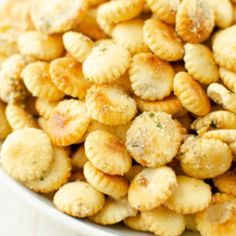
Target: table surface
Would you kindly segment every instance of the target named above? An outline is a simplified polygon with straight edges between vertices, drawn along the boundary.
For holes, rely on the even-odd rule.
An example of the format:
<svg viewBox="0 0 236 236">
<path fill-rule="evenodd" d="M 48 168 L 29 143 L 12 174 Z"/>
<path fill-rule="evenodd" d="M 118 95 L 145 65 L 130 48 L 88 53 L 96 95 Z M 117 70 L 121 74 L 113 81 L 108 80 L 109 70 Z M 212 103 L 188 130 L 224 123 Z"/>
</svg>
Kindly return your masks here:
<svg viewBox="0 0 236 236">
<path fill-rule="evenodd" d="M 3 185 L 0 180 L 0 235 L 3 236 L 52 236 L 56 235 L 59 236 L 77 236 L 82 235 L 77 233 L 76 234 L 65 228 L 56 222 L 46 217 L 40 212 L 33 208 L 25 202 L 25 200 L 21 198 L 15 193 L 10 190 L 7 186 Z"/>
</svg>

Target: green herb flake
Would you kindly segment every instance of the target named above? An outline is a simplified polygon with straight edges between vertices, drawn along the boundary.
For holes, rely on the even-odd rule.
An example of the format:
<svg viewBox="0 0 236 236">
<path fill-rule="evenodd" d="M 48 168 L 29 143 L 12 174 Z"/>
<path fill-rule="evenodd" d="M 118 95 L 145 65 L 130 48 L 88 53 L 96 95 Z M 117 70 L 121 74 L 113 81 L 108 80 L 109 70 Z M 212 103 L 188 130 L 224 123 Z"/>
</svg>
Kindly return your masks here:
<svg viewBox="0 0 236 236">
<path fill-rule="evenodd" d="M 155 115 L 154 113 L 149 113 L 149 115 L 152 119 Z"/>
<path fill-rule="evenodd" d="M 160 122 L 156 122 L 156 127 L 161 128 L 163 128 Z"/>
<path fill-rule="evenodd" d="M 210 124 L 209 123 L 210 128 L 215 128 L 213 129 L 217 128 L 217 127 L 216 123 L 212 120 Z"/>
<path fill-rule="evenodd" d="M 139 147 L 139 145 L 135 144 L 130 145 L 134 148 Z"/>
</svg>

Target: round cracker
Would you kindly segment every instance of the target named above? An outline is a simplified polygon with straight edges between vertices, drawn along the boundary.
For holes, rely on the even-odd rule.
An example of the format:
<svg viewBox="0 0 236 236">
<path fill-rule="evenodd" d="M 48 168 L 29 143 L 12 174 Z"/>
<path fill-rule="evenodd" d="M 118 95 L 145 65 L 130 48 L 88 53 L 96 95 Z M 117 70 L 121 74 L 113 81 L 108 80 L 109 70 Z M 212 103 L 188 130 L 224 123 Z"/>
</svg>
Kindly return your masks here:
<svg viewBox="0 0 236 236">
<path fill-rule="evenodd" d="M 207 207 L 210 203 L 211 199 L 211 190 L 209 185 L 205 183 L 204 182 L 204 181 L 181 175 L 183 176 L 177 176 L 177 186 L 173 193 L 170 197 L 165 203 L 165 207 L 166 206 L 170 209 L 180 213 L 186 214 L 190 214 L 198 212 L 202 210 Z"/>
<path fill-rule="evenodd" d="M 134 117 L 137 111 L 135 100 L 127 94 L 124 90 L 119 87 L 114 85 L 105 84 L 103 85 L 93 85 L 88 91 L 86 97 L 86 103 L 88 112 L 92 119 L 99 121 L 101 123 L 112 126 L 123 125 L 128 124 Z"/>
<path fill-rule="evenodd" d="M 42 131 L 38 129 L 32 128 L 25 128 L 16 131 L 10 134 L 5 141 L 2 147 L 1 154 L 1 161 L 3 168 L 8 174 L 14 178 L 22 181 L 35 179 L 41 177 L 48 169 L 51 163 L 53 158 L 52 147 L 51 143 L 47 135 Z"/>
<path fill-rule="evenodd" d="M 34 0 L 32 4 L 31 11 L 31 17 L 34 24 L 37 30 L 45 34 L 53 34 L 62 33 L 71 29 L 77 25 L 82 19 L 85 15 L 88 9 L 87 1 L 79 0 L 66 0 L 68 1 L 60 0 L 55 0 L 51 1 L 43 0 Z"/>
<path fill-rule="evenodd" d="M 146 168 L 142 170 L 139 174 L 137 174 L 131 182 L 128 192 L 128 200 L 131 206 L 141 211 L 146 211 L 151 210 L 158 207 L 166 201 L 172 194 L 177 185 L 176 177 L 174 172 L 171 168 L 163 166 L 165 167 L 153 168 Z"/>
<path fill-rule="evenodd" d="M 144 166 L 149 167 L 156 167 L 161 166 L 171 161 L 177 153 L 180 146 L 182 140 L 182 136 L 179 128 L 177 124 L 171 117 L 169 114 L 162 112 L 144 112 L 135 118 L 130 127 L 127 133 L 126 146 L 131 156 L 139 163 Z"/>
<path fill-rule="evenodd" d="M 143 28 L 144 38 L 145 43 L 147 44 L 153 53 L 154 53 L 160 58 L 167 61 L 177 61 L 182 59 L 184 54 L 183 44 L 182 41 L 176 33 L 174 29 L 170 26 L 164 23 L 158 19 L 152 18 L 147 20 L 146 20 Z"/>
<path fill-rule="evenodd" d="M 48 169 L 39 179 L 29 180 L 24 182 L 25 185 L 32 190 L 36 192 L 45 193 L 53 192 L 54 191 L 58 189 L 64 184 L 67 182 L 70 175 L 71 167 L 71 161 L 69 158 L 67 151 L 61 148 L 54 147 L 53 150 L 53 159 Z"/>
<path fill-rule="evenodd" d="M 58 104 L 47 121 L 47 133 L 52 141 L 54 145 L 61 146 L 67 146 L 72 144 L 79 143 L 83 137 L 89 125 L 90 119 L 87 113 L 86 107 L 85 103 L 74 99 L 70 99 L 68 100 L 64 100 L 58 103 Z"/>
<path fill-rule="evenodd" d="M 121 46 L 116 44 L 111 43 L 109 44 L 102 44 L 94 47 L 91 52 L 86 59 L 83 64 L 83 71 L 85 78 L 92 82 L 99 84 L 111 82 L 115 80 L 120 78 L 121 74 L 122 76 L 128 68 L 131 60 L 128 50 Z"/>
<path fill-rule="evenodd" d="M 122 199 L 117 200 L 109 198 L 106 201 L 104 206 L 102 210 L 95 215 L 89 218 L 92 222 L 94 222 L 98 224 L 106 225 L 110 225 L 118 223 L 128 217 L 136 216 L 138 212 L 137 210 L 131 207 L 126 197 L 120 198 Z"/>
<path fill-rule="evenodd" d="M 102 209 L 103 206 L 105 202 L 105 199 L 103 194 L 99 192 L 90 185 L 88 183 L 81 181 L 75 181 L 77 182 L 68 183 L 66 184 L 57 191 L 54 197 L 53 202 L 56 207 L 61 211 L 66 213 L 67 214 L 75 217 L 82 218 L 90 216 L 95 214 Z"/>
<path fill-rule="evenodd" d="M 124 143 L 115 136 L 105 131 L 98 131 L 93 132 L 88 135 L 85 141 L 85 152 L 87 157 L 94 166 L 105 173 L 112 175 L 123 175 L 131 168 L 132 160 L 127 151 Z"/>
<path fill-rule="evenodd" d="M 166 97 L 169 96 L 173 88 L 173 82 L 175 73 L 171 65 L 167 62 L 161 60 L 152 53 L 142 53 L 134 55 L 132 62 L 129 71 L 131 84 L 133 91 L 135 95 L 145 100 L 152 101 L 157 100 L 161 100 Z"/>
<path fill-rule="evenodd" d="M 99 191 L 112 197 L 115 199 L 119 199 L 127 194 L 129 185 L 128 181 L 123 177 L 122 176 L 114 175 L 109 175 L 104 173 L 98 169 L 96 168 L 95 168 L 89 161 L 85 163 L 83 171 L 84 171 L 84 175 L 86 179 L 93 187 Z"/>
<path fill-rule="evenodd" d="M 59 90 L 53 83 L 50 76 L 49 71 L 49 63 L 45 62 L 43 62 L 37 61 L 39 62 L 34 62 L 26 66 L 21 73 L 21 76 L 27 89 L 30 91 L 33 96 L 48 100 L 49 101 L 56 101 L 61 99 L 64 97 L 64 93 Z"/>
</svg>

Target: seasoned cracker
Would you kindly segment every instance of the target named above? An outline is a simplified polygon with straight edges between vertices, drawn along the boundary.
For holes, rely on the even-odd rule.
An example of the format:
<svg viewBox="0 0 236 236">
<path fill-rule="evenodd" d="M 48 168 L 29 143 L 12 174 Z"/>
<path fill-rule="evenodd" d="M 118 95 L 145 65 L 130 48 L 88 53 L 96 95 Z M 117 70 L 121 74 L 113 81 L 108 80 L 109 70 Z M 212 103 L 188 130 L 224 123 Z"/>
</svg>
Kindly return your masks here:
<svg viewBox="0 0 236 236">
<path fill-rule="evenodd" d="M 28 32 L 21 34 L 19 38 L 18 39 L 18 48 L 21 54 L 28 56 L 32 56 L 40 60 L 50 61 L 58 57 L 62 56 L 64 49 L 62 39 L 60 35 L 56 35 L 50 36 L 44 35 L 39 32 L 35 31 L 28 31 Z"/>
<path fill-rule="evenodd" d="M 87 91 L 90 87 L 91 86 L 90 82 L 86 80 L 82 72 L 82 64 L 78 62 L 74 59 L 70 57 L 64 57 L 53 60 L 50 64 L 50 68 L 49 70 L 52 81 L 55 85 L 55 86 L 66 94 L 70 96 L 79 98 L 81 101 L 85 96 Z"/>
<path fill-rule="evenodd" d="M 144 0 L 130 0 L 128 1 L 124 0 L 121 0 L 117 1 L 110 1 L 99 6 L 98 10 L 98 14 L 105 20 L 109 22 L 116 23 L 126 21 L 135 17 L 140 14 L 144 6 Z"/>
<path fill-rule="evenodd" d="M 207 138 L 219 139 L 220 140 L 224 142 L 229 144 L 236 141 L 236 130 L 234 129 L 220 129 L 216 130 L 211 130 L 203 134 L 202 137 Z"/>
<path fill-rule="evenodd" d="M 183 43 L 172 27 L 164 23 L 158 19 L 152 18 L 147 20 L 146 20 L 143 28 L 144 38 L 145 43 L 147 44 L 153 53 L 154 53 L 160 58 L 167 61 L 177 61 L 182 59 L 184 54 Z"/>
<path fill-rule="evenodd" d="M 104 206 L 100 212 L 99 212 L 95 215 L 89 218 L 92 222 L 94 222 L 98 224 L 106 225 L 110 225 L 118 223 L 128 217 L 133 217 L 137 215 L 138 211 L 130 206 L 130 205 L 126 197 L 124 197 L 118 200 L 117 200 L 110 198 L 106 199 L 105 205 Z"/>
<path fill-rule="evenodd" d="M 78 24 L 83 18 L 88 10 L 88 6 L 87 1 L 81 0 L 66 0 L 68 1 L 62 0 L 51 1 L 43 0 L 33 0 L 31 11 L 31 17 L 36 29 L 44 34 L 53 34 L 62 33 L 66 31 L 70 30 Z"/>
<path fill-rule="evenodd" d="M 132 160 L 127 151 L 124 143 L 115 136 L 105 131 L 98 130 L 93 132 L 88 135 L 85 141 L 85 151 L 87 158 L 91 161 L 92 165 L 105 173 L 112 175 L 123 175 L 129 170 L 131 166 Z"/>
<path fill-rule="evenodd" d="M 89 184 L 85 182 L 81 181 L 75 181 L 77 182 L 68 183 L 66 184 L 57 191 L 54 197 L 53 202 L 56 207 L 63 212 L 67 214 L 75 217 L 82 218 L 94 215 L 95 214 L 101 210 L 105 202 L 105 200 L 104 195 L 95 189 Z"/>
<path fill-rule="evenodd" d="M 175 24 L 177 10 L 180 4 L 180 0 L 158 0 L 160 1 L 152 0 L 147 0 L 147 4 L 153 13 L 157 15 L 160 19 L 168 24 Z"/>
<path fill-rule="evenodd" d="M 178 98 L 181 102 L 182 106 L 192 113 L 199 116 L 203 116 L 209 113 L 211 108 L 209 99 L 208 98 L 204 90 L 188 73 L 184 72 L 180 72 L 175 75 L 174 82 L 174 93 Z"/>
<path fill-rule="evenodd" d="M 232 153 L 228 145 L 217 139 L 209 139 L 198 137 L 200 138 L 189 137 L 184 143 L 181 147 L 179 155 L 181 166 L 184 172 L 188 175 L 197 178 L 203 179 L 208 178 L 212 178 L 222 174 L 230 168 L 233 158 Z"/>
<path fill-rule="evenodd" d="M 38 129 L 32 128 L 26 128 L 15 131 L 9 135 L 3 144 L 1 151 L 1 163 L 3 168 L 9 175 L 18 180 L 24 181 L 39 178 L 47 171 L 53 159 L 53 152 L 51 143 L 47 135 L 42 131 Z"/>
<path fill-rule="evenodd" d="M 215 236 L 232 236 L 235 234 L 236 226 L 235 214 L 236 204 L 236 199 L 230 195 L 217 193 L 213 197 L 211 205 L 203 211 L 197 214 L 196 219 L 197 223 L 197 227 L 201 234 L 201 235 L 206 236 L 214 235 Z"/>
<path fill-rule="evenodd" d="M 133 90 L 135 94 L 142 99 L 150 101 L 161 100 L 166 97 L 169 96 L 173 88 L 173 82 L 175 73 L 171 65 L 167 62 L 161 60 L 152 53 L 141 53 L 136 55 L 132 58 L 132 62 L 129 70 L 131 85 Z"/>
<path fill-rule="evenodd" d="M 212 46 L 215 59 L 219 66 L 231 71 L 236 71 L 236 67 L 235 65 L 236 61 L 235 52 L 234 54 L 235 49 L 234 46 L 236 42 L 236 40 L 234 36 L 236 33 L 236 25 L 229 27 L 219 32 L 216 36 L 213 41 L 213 45 Z"/>
<path fill-rule="evenodd" d="M 128 182 L 124 177 L 116 175 L 109 175 L 104 173 L 98 169 L 96 168 L 89 161 L 85 163 L 83 171 L 84 171 L 84 175 L 87 181 L 96 189 L 101 192 L 114 198 L 115 199 L 119 199 L 127 194 L 129 186 Z"/>
<path fill-rule="evenodd" d="M 6 116 L 8 121 L 10 125 L 13 130 L 16 130 L 24 128 L 36 128 L 38 127 L 36 122 L 33 116 L 28 112 L 20 105 L 12 104 L 8 104 L 6 110 Z"/>
<path fill-rule="evenodd" d="M 153 168 L 144 168 L 141 172 L 137 174 L 131 182 L 128 192 L 128 200 L 131 206 L 141 211 L 148 211 L 160 206 L 162 204 L 171 196 L 177 186 L 177 182 L 176 177 L 174 172 L 171 168 L 163 166 L 165 167 Z"/>
<path fill-rule="evenodd" d="M 185 228 L 185 222 L 183 214 L 177 213 L 168 209 L 163 206 L 161 206 L 157 208 L 150 211 L 143 212 L 141 213 L 141 217 L 144 221 L 144 225 L 148 225 L 147 226 L 150 232 L 152 232 L 156 235 L 170 236 L 178 236 L 182 234 Z"/>
<path fill-rule="evenodd" d="M 180 146 L 182 140 L 182 136 L 179 127 L 169 114 L 162 112 L 144 112 L 135 118 L 130 127 L 127 133 L 126 146 L 131 156 L 139 163 L 144 166 L 149 167 L 156 167 L 161 166 L 171 161 L 177 153 Z"/>
<path fill-rule="evenodd" d="M 86 102 L 88 113 L 92 119 L 96 120 L 101 123 L 112 126 L 123 125 L 129 123 L 134 117 L 137 111 L 135 100 L 127 94 L 124 90 L 117 86 L 104 84 L 105 85 L 93 85 L 88 91 L 86 97 Z"/>
<path fill-rule="evenodd" d="M 62 148 L 53 147 L 53 159 L 48 169 L 40 178 L 32 180 L 24 181 L 24 183 L 27 187 L 36 192 L 45 193 L 53 192 L 54 191 L 60 188 L 60 186 L 61 186 L 67 182 L 70 175 L 71 167 L 71 161 L 69 158 L 67 151 Z"/>
<path fill-rule="evenodd" d="M 215 17 L 213 9 L 209 6 L 207 2 L 203 0 L 183 0 L 180 5 L 177 11 L 176 18 L 176 31 L 181 38 L 185 41 L 192 43 L 199 43 L 204 41 L 209 37 L 212 32 L 215 25 Z"/>
<path fill-rule="evenodd" d="M 140 215 L 132 217 L 128 217 L 123 221 L 125 225 L 132 229 L 139 231 L 149 231 L 148 227 L 144 222 Z"/>
<path fill-rule="evenodd" d="M 200 211 L 204 209 L 210 204 L 211 198 L 211 190 L 209 185 L 200 180 L 182 175 L 181 176 L 177 176 L 177 186 L 172 195 L 168 199 L 165 203 L 165 207 L 166 206 L 170 209 L 180 213 L 187 214 L 192 214 Z"/>
<path fill-rule="evenodd" d="M 206 0 L 207 3 L 213 8 L 215 15 L 215 23 L 218 27 L 222 28 L 226 28 L 230 26 L 233 22 L 233 6 L 230 0 Z"/>
<path fill-rule="evenodd" d="M 201 83 L 206 84 L 208 84 L 219 81 L 219 73 L 218 68 L 215 61 L 212 53 L 210 49 L 208 49 L 205 45 L 201 44 L 196 44 L 188 43 L 184 45 L 185 53 L 184 60 L 185 62 L 185 66 L 189 74 L 192 76 Z"/>
<path fill-rule="evenodd" d="M 89 125 L 90 119 L 87 113 L 86 107 L 85 103 L 72 99 L 64 100 L 58 103 L 47 122 L 48 127 L 47 132 L 54 145 L 61 146 L 68 146 L 68 145 L 80 142 L 86 132 Z"/>
<path fill-rule="evenodd" d="M 88 37 L 80 33 L 72 31 L 70 31 L 63 34 L 63 41 L 65 49 L 69 52 L 71 56 L 75 58 L 77 61 L 82 63 L 87 57 L 90 53 L 94 45 L 93 41 Z"/>
<path fill-rule="evenodd" d="M 21 77 L 20 76 L 21 72 L 23 69 L 28 63 L 33 61 L 33 58 L 29 57 L 26 57 L 19 54 L 14 54 L 6 59 L 3 63 L 1 67 L 0 76 L 0 99 L 7 103 L 11 102 L 15 103 L 16 102 L 23 102 L 28 95 L 28 92 L 27 92 Z"/>
<path fill-rule="evenodd" d="M 48 100 L 49 101 L 56 101 L 61 99 L 64 97 L 64 93 L 59 90 L 53 83 L 50 76 L 49 71 L 49 63 L 45 62 L 43 62 L 37 61 L 39 62 L 35 62 L 31 63 L 24 68 L 21 73 L 21 76 L 27 89 L 30 91 L 33 96 Z"/>
<path fill-rule="evenodd" d="M 199 133 L 205 132 L 209 130 L 216 129 L 236 129 L 236 114 L 233 113 L 229 111 L 219 110 L 215 110 L 217 111 L 213 111 L 206 115 L 207 116 L 197 118 L 193 123 L 192 122 L 191 128 L 195 130 Z"/>
<path fill-rule="evenodd" d="M 85 78 L 94 83 L 99 84 L 111 82 L 119 79 L 121 75 L 123 75 L 128 68 L 130 63 L 131 57 L 130 59 L 130 54 L 127 49 L 119 45 L 110 43 L 112 44 L 102 44 L 93 48 L 91 52 L 86 59 L 83 64 L 83 71 Z"/>
<path fill-rule="evenodd" d="M 210 98 L 216 103 L 223 106 L 223 108 L 232 112 L 236 113 L 236 94 L 233 93 L 227 89 L 222 85 L 217 83 L 213 83 L 208 86 L 207 91 L 208 97 Z"/>
<path fill-rule="evenodd" d="M 159 101 L 148 101 L 137 98 L 135 99 L 139 110 L 143 112 L 165 112 L 176 117 L 177 117 L 181 116 L 187 112 L 186 110 L 181 104 L 179 100 L 176 96 L 172 95 L 168 97 Z"/>
<path fill-rule="evenodd" d="M 149 50 L 147 45 L 145 44 L 143 36 L 143 27 L 144 23 L 142 20 L 138 19 L 133 19 L 135 20 L 132 20 L 120 23 L 115 26 L 112 32 L 112 36 L 114 40 L 116 43 L 121 45 L 127 49 L 128 50 L 129 50 L 132 55 L 143 52 L 148 52 Z"/>
</svg>

